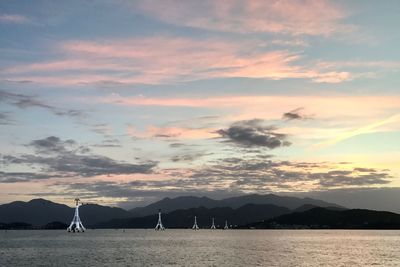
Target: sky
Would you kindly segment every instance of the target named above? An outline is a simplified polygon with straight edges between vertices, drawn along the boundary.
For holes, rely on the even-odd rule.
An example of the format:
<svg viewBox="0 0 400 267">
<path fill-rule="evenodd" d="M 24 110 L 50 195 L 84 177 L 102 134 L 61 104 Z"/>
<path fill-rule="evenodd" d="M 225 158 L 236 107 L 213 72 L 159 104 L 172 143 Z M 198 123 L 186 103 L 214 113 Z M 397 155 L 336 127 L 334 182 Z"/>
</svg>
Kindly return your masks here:
<svg viewBox="0 0 400 267">
<path fill-rule="evenodd" d="M 270 193 L 317 197 L 352 207 L 393 209 L 400 193 L 400 60 L 399 1 L 286 1 L 282 0 L 260 1 L 211 0 L 199 1 L 152 0 L 134 1 L 115 0 L 81 1 L 0 1 L 0 203 L 41 197 L 72 206 L 74 197 L 79 197 L 85 202 L 129 208 L 146 204 L 162 198 L 183 195 L 209 196 L 217 199 L 249 193 L 265 194 Z"/>
</svg>

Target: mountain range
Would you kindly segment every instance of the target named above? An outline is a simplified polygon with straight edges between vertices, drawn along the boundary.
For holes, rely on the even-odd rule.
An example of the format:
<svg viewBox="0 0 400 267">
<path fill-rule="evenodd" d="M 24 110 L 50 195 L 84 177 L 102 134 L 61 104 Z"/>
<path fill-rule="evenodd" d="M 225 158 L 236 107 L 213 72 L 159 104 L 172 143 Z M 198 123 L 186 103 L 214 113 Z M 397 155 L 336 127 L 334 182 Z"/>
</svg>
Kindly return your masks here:
<svg viewBox="0 0 400 267">
<path fill-rule="evenodd" d="M 284 196 L 280 196 L 272 194 L 261 195 L 257 194 L 251 194 L 233 197 L 220 200 L 216 200 L 206 197 L 185 196 L 173 198 L 165 198 L 146 206 L 132 209 L 130 211 L 135 217 L 139 217 L 151 215 L 160 209 L 165 213 L 180 209 L 185 209 L 202 207 L 207 208 L 228 207 L 234 209 L 241 207 L 247 204 L 255 204 L 264 205 L 269 204 L 290 209 L 290 210 L 298 208 L 304 205 L 311 205 L 321 207 L 340 207 L 339 205 L 309 198 L 301 198 Z"/>
<path fill-rule="evenodd" d="M 269 204 L 260 205 L 256 204 L 246 204 L 236 209 L 229 207 L 223 207 L 209 208 L 201 207 L 186 209 L 180 209 L 164 214 L 162 219 L 164 224 L 167 228 L 189 228 L 193 225 L 195 215 L 197 218 L 197 222 L 200 228 L 210 228 L 213 217 L 215 220 L 215 225 L 222 227 L 225 225 L 225 219 L 231 225 L 242 225 L 271 218 L 285 214 L 290 213 L 290 209 Z M 157 215 L 150 215 L 142 217 L 137 217 L 121 219 L 116 219 L 96 225 L 96 228 L 153 228 L 155 223 L 157 220 Z"/>
<path fill-rule="evenodd" d="M 368 210 L 347 209 L 338 205 L 315 199 L 280 196 L 271 194 L 263 195 L 252 194 L 218 200 L 205 197 L 184 196 L 173 198 L 166 198 L 143 207 L 133 209 L 128 211 L 120 208 L 103 206 L 95 204 L 85 204 L 80 207 L 80 217 L 86 227 L 93 228 L 153 228 L 157 220 L 158 209 L 162 209 L 163 223 L 168 228 L 190 228 L 193 224 L 195 215 L 200 228 L 209 228 L 213 217 L 217 227 L 222 227 L 226 220 L 231 227 L 240 228 L 343 228 L 347 229 L 358 228 L 374 228 L 395 229 L 400 228 L 400 215 L 394 213 Z M 66 205 L 56 203 L 43 199 L 34 199 L 27 202 L 17 201 L 6 204 L 0 205 L 0 229 L 28 229 L 32 228 L 63 229 L 71 221 L 74 214 L 74 208 Z"/>
<path fill-rule="evenodd" d="M 55 203 L 44 199 L 34 199 L 27 202 L 17 201 L 6 204 L 0 205 L 0 222 L 5 223 L 22 222 L 30 224 L 34 226 L 42 226 L 48 223 L 56 221 L 61 222 L 66 224 L 70 223 L 74 214 L 74 208 L 67 206 L 67 205 Z M 80 207 L 80 216 L 83 222 L 87 225 L 93 225 L 100 222 L 118 218 L 126 218 L 132 216 L 131 213 L 121 208 L 102 206 L 95 204 L 85 204 Z"/>
</svg>

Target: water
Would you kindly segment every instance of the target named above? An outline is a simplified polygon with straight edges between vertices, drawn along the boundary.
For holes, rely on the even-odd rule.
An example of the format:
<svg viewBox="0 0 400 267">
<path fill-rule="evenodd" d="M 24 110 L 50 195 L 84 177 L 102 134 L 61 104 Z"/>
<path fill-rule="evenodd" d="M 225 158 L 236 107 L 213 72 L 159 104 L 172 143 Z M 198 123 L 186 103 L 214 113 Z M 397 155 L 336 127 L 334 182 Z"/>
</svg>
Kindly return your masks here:
<svg viewBox="0 0 400 267">
<path fill-rule="evenodd" d="M 15 266 L 120 266 L 400 266 L 400 231 L 293 230 L 239 230 L 217 231 L 205 230 L 196 231 L 188 230 L 169 230 L 158 232 L 151 230 L 90 230 L 81 234 L 74 234 L 63 231 L 14 231 L 0 232 L 0 267 Z"/>
</svg>

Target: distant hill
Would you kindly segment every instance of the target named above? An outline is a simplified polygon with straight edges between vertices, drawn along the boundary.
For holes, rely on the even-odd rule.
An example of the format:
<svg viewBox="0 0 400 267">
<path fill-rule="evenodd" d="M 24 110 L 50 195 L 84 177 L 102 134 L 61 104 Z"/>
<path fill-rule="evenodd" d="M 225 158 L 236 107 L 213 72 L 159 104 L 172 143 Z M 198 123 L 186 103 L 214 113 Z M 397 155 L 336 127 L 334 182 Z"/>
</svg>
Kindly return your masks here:
<svg viewBox="0 0 400 267">
<path fill-rule="evenodd" d="M 305 204 L 297 208 L 292 210 L 292 212 L 302 212 L 315 208 L 320 206 L 318 206 L 309 204 Z M 347 209 L 343 207 L 333 206 L 325 206 L 324 208 L 332 210 L 345 210 Z"/>
<path fill-rule="evenodd" d="M 18 201 L 0 205 L 0 222 L 5 223 L 22 222 L 36 226 L 43 226 L 51 222 L 57 221 L 62 223 L 69 224 L 73 218 L 74 212 L 74 208 L 69 207 L 66 205 L 56 203 L 43 199 L 34 199 L 27 202 Z M 107 207 L 93 204 L 86 204 L 80 207 L 80 216 L 84 225 L 89 226 L 103 221 L 107 221 L 114 218 L 124 218 L 132 216 L 129 212 L 120 208 Z"/>
<path fill-rule="evenodd" d="M 184 209 L 195 208 L 199 207 L 212 208 L 224 206 L 217 200 L 214 200 L 210 198 L 206 197 L 184 196 L 173 198 L 165 198 L 161 200 L 151 204 L 144 207 L 140 207 L 129 210 L 135 217 L 139 217 L 156 214 L 160 208 L 165 213 L 167 213 L 175 210 Z"/>
<path fill-rule="evenodd" d="M 225 226 L 225 220 L 227 220 L 230 225 L 242 225 L 257 221 L 264 220 L 290 212 L 289 208 L 280 207 L 268 204 L 264 205 L 248 204 L 236 209 L 228 207 L 204 208 L 205 207 L 186 209 L 179 209 L 163 215 L 162 219 L 164 225 L 168 228 L 191 228 L 194 221 L 194 216 L 197 216 L 197 221 L 200 228 L 210 228 L 212 219 L 215 218 L 215 224 L 220 227 Z M 147 216 L 141 217 L 136 217 L 125 219 L 117 219 L 95 225 L 96 228 L 154 228 L 157 222 L 158 216 L 155 214 Z"/>
<path fill-rule="evenodd" d="M 362 209 L 337 210 L 318 207 L 301 212 L 295 212 L 277 217 L 269 220 L 262 221 L 258 223 L 249 224 L 248 227 L 260 228 L 303 228 L 326 229 L 400 229 L 400 215 L 392 212 L 368 210 Z"/>
<path fill-rule="evenodd" d="M 340 207 L 339 205 L 309 198 L 302 198 L 282 196 L 271 194 L 262 195 L 254 194 L 246 195 L 218 200 L 205 197 L 200 197 L 188 196 L 173 198 L 165 198 L 161 200 L 144 207 L 136 208 L 130 210 L 133 216 L 140 217 L 155 214 L 160 208 L 165 214 L 175 210 L 184 209 L 203 207 L 207 208 L 228 207 L 235 209 L 243 206 L 247 204 L 258 204 L 263 205 L 270 204 L 291 209 L 295 209 L 304 205 L 311 205 L 321 207 Z"/>
</svg>

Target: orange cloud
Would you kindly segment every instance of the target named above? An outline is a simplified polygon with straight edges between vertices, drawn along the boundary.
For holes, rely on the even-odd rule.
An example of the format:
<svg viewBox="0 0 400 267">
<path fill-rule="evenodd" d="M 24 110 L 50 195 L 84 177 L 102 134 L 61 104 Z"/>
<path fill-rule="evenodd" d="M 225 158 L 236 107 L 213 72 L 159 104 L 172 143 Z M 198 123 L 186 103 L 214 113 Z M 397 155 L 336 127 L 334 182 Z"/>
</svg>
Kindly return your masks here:
<svg viewBox="0 0 400 267">
<path fill-rule="evenodd" d="M 281 130 L 290 135 L 303 139 L 332 139 L 355 128 L 374 123 L 384 117 L 390 116 L 395 110 L 400 111 L 400 96 L 348 96 L 332 95 L 330 96 L 226 96 L 203 98 L 163 98 L 129 97 L 114 96 L 87 100 L 106 104 L 132 106 L 161 106 L 183 108 L 196 108 L 213 109 L 217 114 L 226 114 L 220 116 L 218 126 L 240 120 L 247 120 L 255 118 L 260 118 L 268 120 L 279 120 L 284 112 L 301 106 L 316 119 L 305 122 L 293 122 L 289 125 L 282 125 Z M 167 128 L 148 128 L 144 136 L 148 137 L 163 133 L 184 138 L 196 137 L 201 138 L 213 137 L 215 129 Z M 397 124 L 386 124 L 379 128 L 379 131 L 391 131 L 400 129 Z"/>
<path fill-rule="evenodd" d="M 155 137 L 164 138 L 168 138 L 191 139 L 200 139 L 213 138 L 219 136 L 215 132 L 216 129 L 208 128 L 195 128 L 173 127 L 164 127 L 150 126 L 144 131 L 138 131 L 134 126 L 128 126 L 128 131 L 127 129 L 128 134 L 134 137 L 143 138 L 151 138 Z"/>
</svg>

